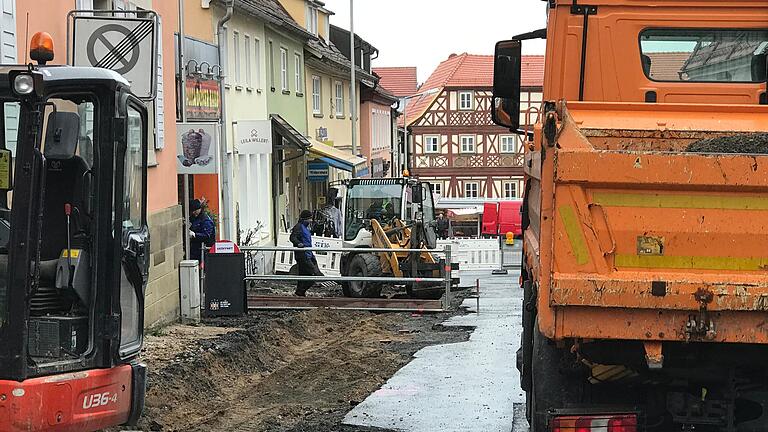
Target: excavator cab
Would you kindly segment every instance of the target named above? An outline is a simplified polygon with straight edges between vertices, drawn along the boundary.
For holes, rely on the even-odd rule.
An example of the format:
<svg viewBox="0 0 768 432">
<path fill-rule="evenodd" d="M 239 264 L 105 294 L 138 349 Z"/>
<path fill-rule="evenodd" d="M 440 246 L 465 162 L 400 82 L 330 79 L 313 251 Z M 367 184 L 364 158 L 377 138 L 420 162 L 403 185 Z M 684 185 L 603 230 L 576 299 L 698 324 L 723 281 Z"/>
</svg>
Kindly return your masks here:
<svg viewBox="0 0 768 432">
<path fill-rule="evenodd" d="M 2 122 L 0 144 L 0 347 L 0 431 L 92 431 L 137 420 L 143 405 L 146 370 L 136 359 L 142 346 L 144 295 L 148 274 L 149 235 L 146 220 L 148 120 L 145 104 L 131 93 L 129 83 L 120 75 L 107 69 L 33 65 L 0 67 L 0 105 Z"/>
</svg>

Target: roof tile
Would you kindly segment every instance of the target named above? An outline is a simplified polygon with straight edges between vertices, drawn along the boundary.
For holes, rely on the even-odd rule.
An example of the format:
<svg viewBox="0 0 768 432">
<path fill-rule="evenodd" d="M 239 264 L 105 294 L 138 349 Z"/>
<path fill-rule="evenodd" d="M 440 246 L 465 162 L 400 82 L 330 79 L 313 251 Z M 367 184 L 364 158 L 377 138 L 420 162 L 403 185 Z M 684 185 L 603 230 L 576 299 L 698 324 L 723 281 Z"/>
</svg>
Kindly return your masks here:
<svg viewBox="0 0 768 432">
<path fill-rule="evenodd" d="M 493 87 L 493 55 L 477 55 L 464 53 L 459 55 L 453 54 L 440 64 L 419 90 L 423 91 L 443 87 Z M 521 87 L 542 87 L 544 72 L 544 55 L 528 55 L 522 57 Z"/>
<path fill-rule="evenodd" d="M 380 77 L 379 85 L 397 97 L 409 96 L 417 92 L 417 71 L 416 67 L 378 67 L 371 70 Z"/>
</svg>

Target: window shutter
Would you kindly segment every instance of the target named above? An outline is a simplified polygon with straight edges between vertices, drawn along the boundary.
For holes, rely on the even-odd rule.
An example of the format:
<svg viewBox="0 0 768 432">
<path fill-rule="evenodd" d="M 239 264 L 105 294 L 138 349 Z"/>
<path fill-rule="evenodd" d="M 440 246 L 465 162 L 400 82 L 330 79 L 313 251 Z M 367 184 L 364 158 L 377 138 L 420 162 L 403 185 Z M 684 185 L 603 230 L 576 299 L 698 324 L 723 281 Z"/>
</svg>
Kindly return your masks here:
<svg viewBox="0 0 768 432">
<path fill-rule="evenodd" d="M 162 24 L 159 14 L 157 20 L 157 27 L 156 31 L 157 43 L 157 88 L 156 97 L 154 103 L 155 119 L 156 125 L 155 132 L 156 136 L 155 147 L 156 150 L 162 150 L 164 146 L 165 121 L 164 116 L 164 100 L 163 65 Z"/>
<path fill-rule="evenodd" d="M 0 37 L 0 53 L 3 64 L 17 64 L 17 58 L 16 23 L 15 4 L 15 0 L 2 0 L 2 18 L 0 21 L 0 30 L 2 30 Z"/>
</svg>

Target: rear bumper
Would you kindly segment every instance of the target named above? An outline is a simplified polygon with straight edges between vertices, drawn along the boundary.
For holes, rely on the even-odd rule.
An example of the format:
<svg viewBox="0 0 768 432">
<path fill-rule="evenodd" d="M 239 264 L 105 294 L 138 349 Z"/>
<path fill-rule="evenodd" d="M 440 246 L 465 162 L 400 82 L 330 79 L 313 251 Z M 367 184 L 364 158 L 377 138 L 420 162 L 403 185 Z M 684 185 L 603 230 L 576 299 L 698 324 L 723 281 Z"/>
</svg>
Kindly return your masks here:
<svg viewBox="0 0 768 432">
<path fill-rule="evenodd" d="M 90 432 L 113 426 L 124 424 L 137 419 L 141 412 L 145 389 L 144 385 L 146 374 L 144 364 L 121 365 L 111 369 L 91 370 L 29 379 L 22 382 L 8 381 L 0 381 L 0 431 L 6 432 Z"/>
</svg>

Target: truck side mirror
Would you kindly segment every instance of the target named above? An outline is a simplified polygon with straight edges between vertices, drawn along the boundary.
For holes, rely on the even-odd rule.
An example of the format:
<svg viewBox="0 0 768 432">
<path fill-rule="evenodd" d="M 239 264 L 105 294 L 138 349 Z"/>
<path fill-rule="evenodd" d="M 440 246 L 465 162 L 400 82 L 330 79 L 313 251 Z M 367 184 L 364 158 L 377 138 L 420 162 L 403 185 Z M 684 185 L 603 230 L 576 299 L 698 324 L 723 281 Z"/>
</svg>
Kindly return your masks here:
<svg viewBox="0 0 768 432">
<path fill-rule="evenodd" d="M 518 131 L 520 124 L 520 96 L 521 74 L 521 40 L 516 40 L 499 41 L 495 46 L 494 65 L 493 98 L 492 120 L 498 125 L 507 127 L 514 131 Z"/>
</svg>

